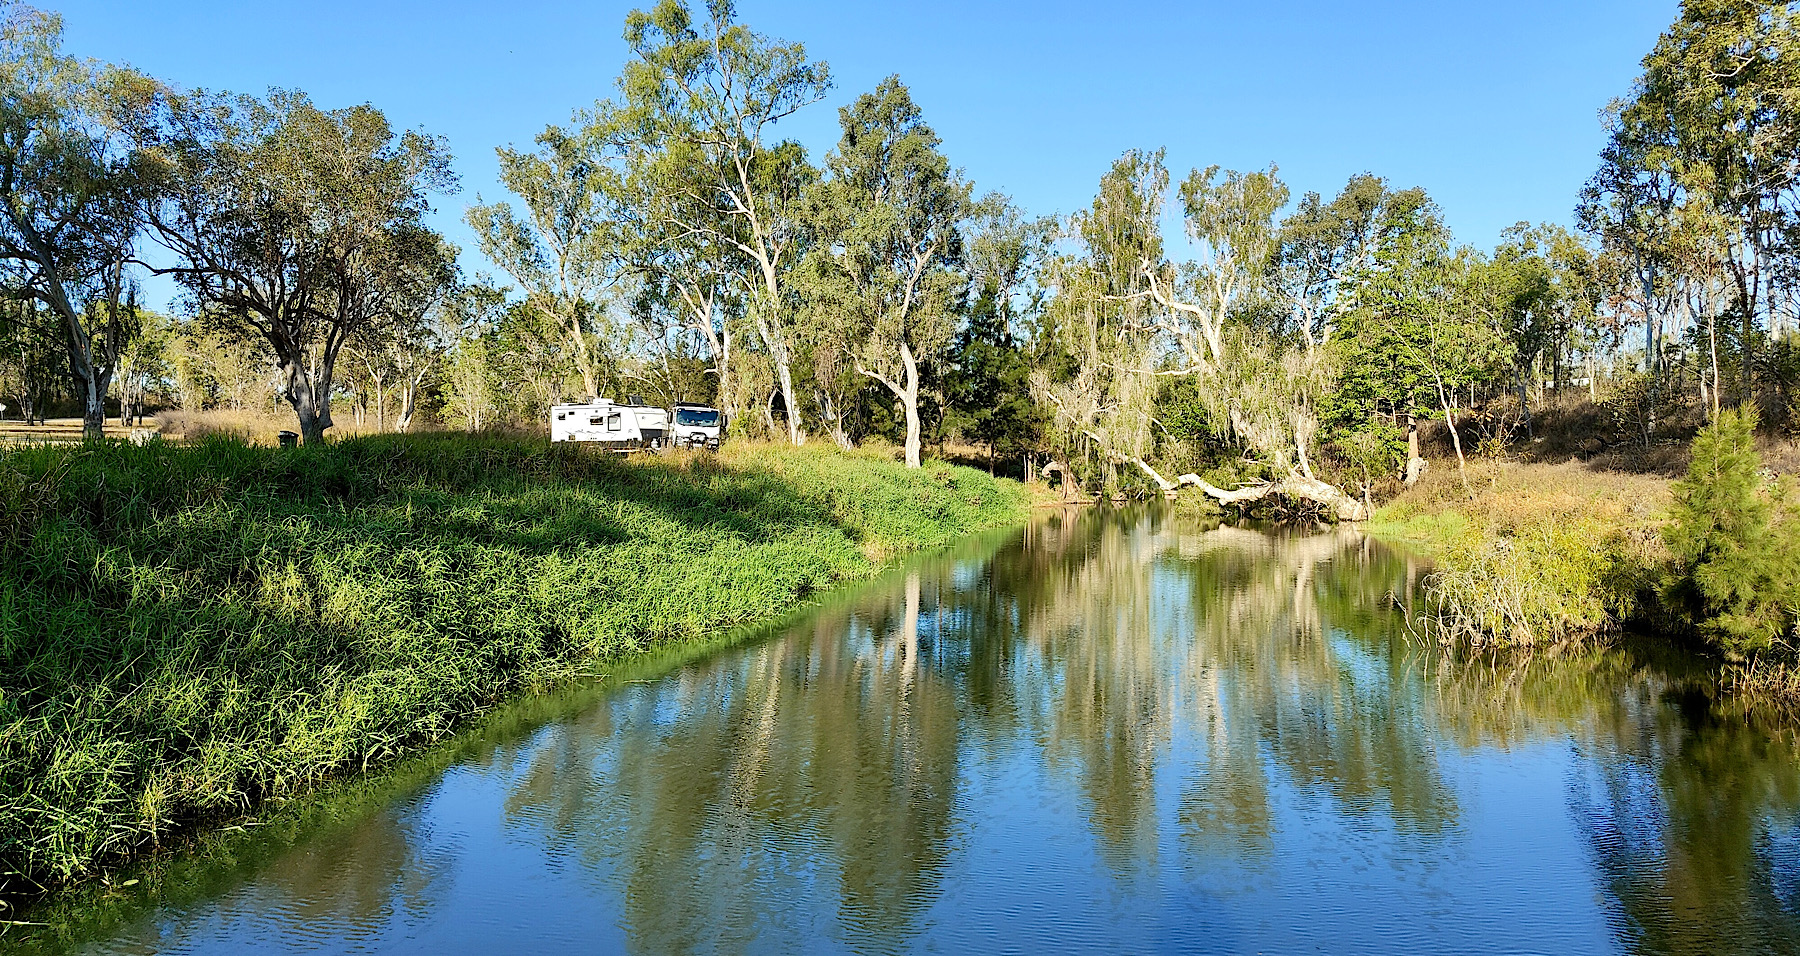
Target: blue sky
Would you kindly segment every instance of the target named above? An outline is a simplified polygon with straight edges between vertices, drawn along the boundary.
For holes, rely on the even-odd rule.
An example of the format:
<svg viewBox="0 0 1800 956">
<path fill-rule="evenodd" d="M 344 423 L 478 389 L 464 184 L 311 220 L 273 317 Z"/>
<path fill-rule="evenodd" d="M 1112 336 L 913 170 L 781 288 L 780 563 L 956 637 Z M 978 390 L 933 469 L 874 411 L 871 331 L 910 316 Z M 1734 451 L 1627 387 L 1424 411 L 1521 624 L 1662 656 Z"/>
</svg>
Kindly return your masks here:
<svg viewBox="0 0 1800 956">
<path fill-rule="evenodd" d="M 891 5 L 742 0 L 739 16 L 763 34 L 806 43 L 810 55 L 829 61 L 837 85 L 829 98 L 782 125 L 817 158 L 837 140 L 836 108 L 895 72 L 909 85 L 949 155 L 984 190 L 1003 190 L 1033 213 L 1067 213 L 1086 204 L 1108 163 L 1126 148 L 1165 146 L 1175 179 L 1193 166 L 1261 167 L 1274 161 L 1292 190 L 1334 193 L 1350 175 L 1368 169 L 1400 186 L 1423 186 L 1440 204 L 1460 240 L 1487 247 L 1516 220 L 1569 222 L 1577 189 L 1592 170 L 1601 139 L 1598 113 L 1611 98 L 1627 93 L 1643 56 L 1679 11 L 1676 0 L 1514 0 L 1510 2 L 1141 2 L 1131 5 L 940 0 Z M 460 195 L 439 199 L 438 223 L 463 249 L 466 268 L 484 267 L 459 216 L 476 197 L 498 198 L 493 147 L 528 143 L 539 129 L 608 94 L 626 54 L 620 31 L 630 3 L 313 0 L 307 4 L 204 0 L 37 0 L 65 15 L 69 52 L 132 65 L 179 85 L 259 93 L 272 85 L 304 89 L 323 107 L 371 101 L 399 124 L 447 137 L 464 184 Z"/>
</svg>

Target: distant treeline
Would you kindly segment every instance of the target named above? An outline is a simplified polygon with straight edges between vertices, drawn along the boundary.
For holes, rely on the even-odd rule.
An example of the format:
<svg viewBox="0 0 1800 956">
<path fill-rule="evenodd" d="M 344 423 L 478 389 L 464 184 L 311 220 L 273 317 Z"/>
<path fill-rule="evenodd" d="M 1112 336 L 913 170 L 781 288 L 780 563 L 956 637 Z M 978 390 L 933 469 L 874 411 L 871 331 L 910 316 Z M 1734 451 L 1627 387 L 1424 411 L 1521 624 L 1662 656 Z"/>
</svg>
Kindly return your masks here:
<svg viewBox="0 0 1800 956">
<path fill-rule="evenodd" d="M 739 21 L 731 3 L 664 2 L 626 17 L 630 55 L 611 94 L 498 157 L 506 198 L 464 212 L 493 274 L 465 275 L 426 213 L 459 187 L 446 142 L 423 131 L 396 131 L 372 104 L 326 110 L 295 90 L 248 96 L 193 90 L 63 53 L 59 17 L 9 2 L 0 31 L 0 289 L 0 389 L 16 410 L 79 405 L 96 433 L 108 408 L 291 408 L 307 441 L 319 440 L 347 402 L 361 422 L 403 430 L 421 417 L 467 429 L 534 422 L 558 399 L 623 394 L 717 403 L 740 433 L 853 445 L 876 436 L 902 445 L 913 464 L 924 444 L 964 443 L 1014 466 L 1034 457 L 1090 491 L 1247 485 L 1355 514 L 1382 480 L 1417 477 L 1421 423 L 1436 419 L 1457 457 L 1532 435 L 1534 407 L 1559 395 L 1604 405 L 1613 439 L 1645 444 L 1686 435 L 1725 406 L 1755 405 L 1766 428 L 1788 425 L 1800 363 L 1795 334 L 1800 129 L 1795 12 L 1788 2 L 1689 3 L 1646 58 L 1637 84 L 1605 112 L 1610 140 L 1577 203 L 1577 229 L 1519 223 L 1488 251 L 1456 243 L 1427 194 L 1361 172 L 1334 194 L 1293 194 L 1275 170 L 1195 169 L 1176 179 L 1162 150 L 1130 149 L 1102 177 L 1092 206 L 1065 217 L 1031 215 L 962 174 L 898 76 L 840 103 L 841 141 L 821 158 L 776 134 L 779 121 L 834 97 L 828 65 Z M 152 315 L 135 301 L 147 248 L 184 292 L 179 316 Z M 1197 256 L 1178 261 L 1163 247 L 1163 209 L 1176 202 Z"/>
</svg>

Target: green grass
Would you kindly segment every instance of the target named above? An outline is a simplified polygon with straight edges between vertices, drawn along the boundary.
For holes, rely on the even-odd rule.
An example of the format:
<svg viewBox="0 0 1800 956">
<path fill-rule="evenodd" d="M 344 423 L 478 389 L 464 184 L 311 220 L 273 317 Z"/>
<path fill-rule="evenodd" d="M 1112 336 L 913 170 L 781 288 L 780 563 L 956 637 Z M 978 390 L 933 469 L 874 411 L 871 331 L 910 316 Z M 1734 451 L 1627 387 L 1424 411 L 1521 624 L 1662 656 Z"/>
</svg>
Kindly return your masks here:
<svg viewBox="0 0 1800 956">
<path fill-rule="evenodd" d="M 889 557 L 1023 519 L 1029 505 L 1024 488 L 973 470 L 933 464 L 910 472 L 887 460 L 826 450 L 744 445 L 715 457 L 632 458 L 539 441 L 440 434 L 370 438 L 284 452 L 230 441 L 21 449 L 0 455 L 0 894 L 32 894 L 82 877 L 203 822 L 245 813 L 265 799 L 304 791 L 322 779 L 384 763 L 436 741 L 504 699 L 593 672 L 598 665 L 780 614 L 811 593 L 872 572 Z"/>
<path fill-rule="evenodd" d="M 1379 536 L 1404 540 L 1433 559 L 1436 566 L 1424 585 L 1434 605 L 1433 632 L 1447 644 L 1528 646 L 1580 638 L 1617 627 L 1646 613 L 1643 596 L 1653 590 L 1667 557 L 1658 536 L 1668 499 L 1668 483 L 1660 479 L 1591 471 L 1579 465 L 1546 465 L 1480 462 L 1471 467 L 1473 494 L 1464 491 L 1453 470 L 1443 468 L 1377 511 L 1368 529 Z"/>
</svg>

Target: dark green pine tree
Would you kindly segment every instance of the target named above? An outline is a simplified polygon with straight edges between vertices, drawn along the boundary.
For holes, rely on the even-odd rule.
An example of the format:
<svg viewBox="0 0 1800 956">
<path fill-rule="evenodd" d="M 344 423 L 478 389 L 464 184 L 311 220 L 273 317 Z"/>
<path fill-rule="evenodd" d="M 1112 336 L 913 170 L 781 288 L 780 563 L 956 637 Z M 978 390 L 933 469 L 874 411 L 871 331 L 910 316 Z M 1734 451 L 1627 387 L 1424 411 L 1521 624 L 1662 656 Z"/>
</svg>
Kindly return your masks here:
<svg viewBox="0 0 1800 956">
<path fill-rule="evenodd" d="M 1675 572 L 1663 590 L 1666 603 L 1729 654 L 1737 656 L 1766 648 L 1794 627 L 1795 605 L 1800 599 L 1800 547 L 1793 539 L 1800 531 L 1791 518 L 1776 522 L 1775 507 L 1761 472 L 1761 458 L 1754 445 L 1755 412 L 1748 408 L 1725 411 L 1696 436 L 1688 477 L 1676 483 L 1671 522 L 1664 537 L 1673 555 Z"/>
<path fill-rule="evenodd" d="M 1013 459 L 1038 447 L 1046 416 L 1030 397 L 1031 360 L 1013 337 L 999 303 L 999 290 L 990 282 L 983 285 L 953 346 L 951 366 L 944 383 L 948 423 L 967 440 L 987 447 L 991 472 L 996 459 Z"/>
</svg>

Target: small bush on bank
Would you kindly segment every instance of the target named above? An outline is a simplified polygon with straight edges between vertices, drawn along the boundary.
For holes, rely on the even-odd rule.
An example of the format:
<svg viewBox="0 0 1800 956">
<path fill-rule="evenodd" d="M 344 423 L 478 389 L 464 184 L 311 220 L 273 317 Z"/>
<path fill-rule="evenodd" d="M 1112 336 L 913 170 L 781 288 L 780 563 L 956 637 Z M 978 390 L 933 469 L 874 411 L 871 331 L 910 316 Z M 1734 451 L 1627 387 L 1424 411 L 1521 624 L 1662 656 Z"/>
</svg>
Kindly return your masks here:
<svg viewBox="0 0 1800 956">
<path fill-rule="evenodd" d="M 1675 484 L 1672 521 L 1664 533 L 1673 561 L 1661 595 L 1671 610 L 1732 657 L 1768 649 L 1781 638 L 1793 634 L 1800 603 L 1800 522 L 1789 483 L 1766 480 L 1754 439 L 1757 413 L 1748 408 L 1724 411 L 1695 438 L 1688 476 Z"/>
<path fill-rule="evenodd" d="M 725 453 L 623 458 L 603 450 L 534 440 L 443 433 L 373 437 L 287 451 L 216 438 L 185 447 L 163 442 L 23 449 L 0 455 L 0 894 L 26 892 L 81 875 L 199 819 L 242 813 L 264 798 L 296 792 L 322 777 L 372 765 L 437 739 L 503 698 L 590 671 L 597 662 L 785 612 L 808 593 L 874 570 L 876 559 L 1022 519 L 1028 504 L 1022 487 L 973 470 L 929 463 L 921 470 L 824 448 L 729 445 Z"/>
</svg>

